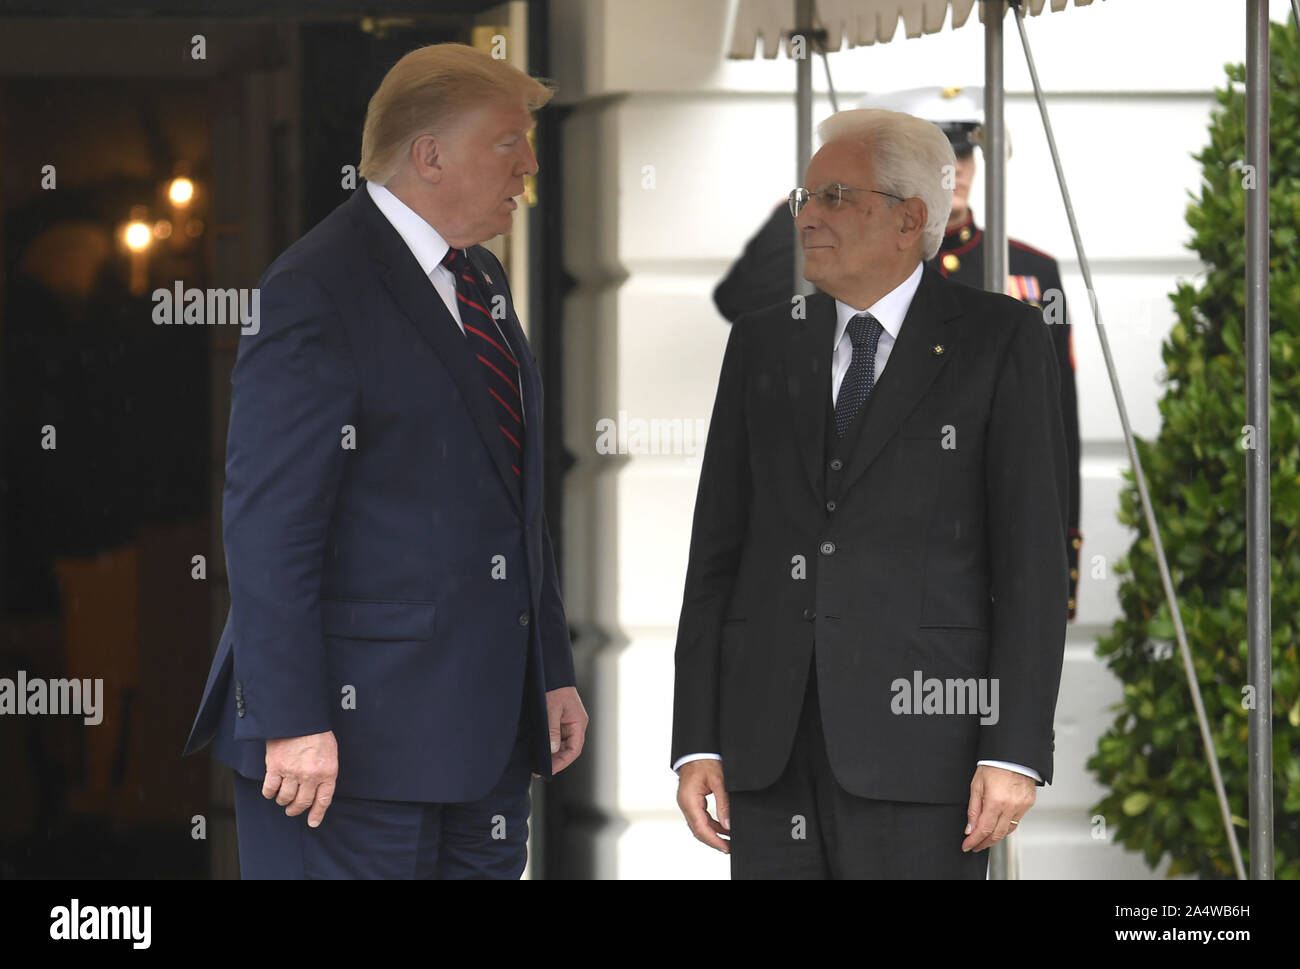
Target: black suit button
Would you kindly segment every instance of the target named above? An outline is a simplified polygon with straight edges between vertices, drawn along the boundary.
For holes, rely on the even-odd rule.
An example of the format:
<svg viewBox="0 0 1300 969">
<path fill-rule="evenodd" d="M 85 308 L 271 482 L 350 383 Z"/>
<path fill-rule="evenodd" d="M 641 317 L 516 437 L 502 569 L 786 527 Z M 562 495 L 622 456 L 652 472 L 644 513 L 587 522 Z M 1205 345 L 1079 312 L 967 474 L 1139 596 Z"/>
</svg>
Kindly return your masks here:
<svg viewBox="0 0 1300 969">
<path fill-rule="evenodd" d="M 829 512 L 834 512 L 837 507 L 837 503 L 833 500 L 826 502 L 826 510 Z"/>
<path fill-rule="evenodd" d="M 836 471 L 840 471 L 843 467 L 843 463 L 840 459 L 836 458 L 830 461 L 830 466 L 831 470 Z"/>
<path fill-rule="evenodd" d="M 833 555 L 836 550 L 836 546 L 834 542 L 823 542 L 820 548 L 821 554 L 828 556 Z"/>
<path fill-rule="evenodd" d="M 530 619 L 528 612 L 524 611 L 519 614 L 517 619 L 518 623 L 521 627 L 526 627 L 529 625 Z"/>
<path fill-rule="evenodd" d="M 803 619 L 807 621 L 811 621 L 815 620 L 816 616 L 815 612 L 810 609 L 804 609 L 802 613 Z"/>
</svg>

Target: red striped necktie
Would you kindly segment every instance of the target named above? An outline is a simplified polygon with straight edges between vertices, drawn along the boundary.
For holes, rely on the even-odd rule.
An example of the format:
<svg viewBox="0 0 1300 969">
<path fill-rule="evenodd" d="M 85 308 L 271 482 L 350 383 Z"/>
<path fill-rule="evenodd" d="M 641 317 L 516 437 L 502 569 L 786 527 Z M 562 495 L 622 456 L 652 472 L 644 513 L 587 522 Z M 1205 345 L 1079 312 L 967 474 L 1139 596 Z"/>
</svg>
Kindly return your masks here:
<svg viewBox="0 0 1300 969">
<path fill-rule="evenodd" d="M 486 304 L 474 270 L 463 251 L 451 247 L 442 263 L 450 269 L 455 277 L 458 307 L 466 338 L 482 367 L 483 376 L 494 404 L 499 426 L 511 458 L 511 467 L 517 477 L 521 477 L 524 425 L 518 364 L 508 342 Z"/>
</svg>

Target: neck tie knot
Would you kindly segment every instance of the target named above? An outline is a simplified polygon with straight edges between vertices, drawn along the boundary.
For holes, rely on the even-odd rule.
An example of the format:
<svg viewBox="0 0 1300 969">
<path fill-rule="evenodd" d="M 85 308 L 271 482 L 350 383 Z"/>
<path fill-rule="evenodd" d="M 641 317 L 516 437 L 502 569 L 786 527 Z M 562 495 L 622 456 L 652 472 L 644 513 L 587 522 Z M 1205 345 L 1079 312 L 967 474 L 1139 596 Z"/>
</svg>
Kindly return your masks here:
<svg viewBox="0 0 1300 969">
<path fill-rule="evenodd" d="M 441 263 L 444 266 L 459 274 L 459 272 L 467 261 L 463 251 L 454 248 L 449 248 Z"/>
<path fill-rule="evenodd" d="M 869 313 L 861 313 L 853 317 L 849 322 L 847 327 L 851 342 L 854 347 L 869 346 L 877 341 L 882 327 L 878 320 Z"/>
</svg>

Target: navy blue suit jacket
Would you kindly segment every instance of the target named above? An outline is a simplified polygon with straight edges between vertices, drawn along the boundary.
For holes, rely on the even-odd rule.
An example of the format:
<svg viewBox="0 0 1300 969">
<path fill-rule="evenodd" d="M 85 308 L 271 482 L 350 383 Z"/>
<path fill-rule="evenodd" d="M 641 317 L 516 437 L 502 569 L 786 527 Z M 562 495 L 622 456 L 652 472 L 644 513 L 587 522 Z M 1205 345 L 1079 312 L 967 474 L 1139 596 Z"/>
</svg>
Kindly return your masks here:
<svg viewBox="0 0 1300 969">
<path fill-rule="evenodd" d="M 508 310 L 499 322 L 519 362 L 526 423 L 520 500 L 480 363 L 411 251 L 362 187 L 272 264 L 261 280 L 261 329 L 240 336 L 228 436 L 223 530 L 231 605 L 185 754 L 214 742 L 213 756 L 251 779 L 264 776 L 265 740 L 334 731 L 339 747 L 339 796 L 439 802 L 475 800 L 489 793 L 510 757 L 521 712 L 532 720 L 532 771 L 551 776 L 544 692 L 575 684 L 568 632 L 542 502 L 542 394 L 538 368 L 514 312 L 505 272 L 490 251 L 475 245 L 467 255 L 486 280 L 485 299 Z"/>
</svg>

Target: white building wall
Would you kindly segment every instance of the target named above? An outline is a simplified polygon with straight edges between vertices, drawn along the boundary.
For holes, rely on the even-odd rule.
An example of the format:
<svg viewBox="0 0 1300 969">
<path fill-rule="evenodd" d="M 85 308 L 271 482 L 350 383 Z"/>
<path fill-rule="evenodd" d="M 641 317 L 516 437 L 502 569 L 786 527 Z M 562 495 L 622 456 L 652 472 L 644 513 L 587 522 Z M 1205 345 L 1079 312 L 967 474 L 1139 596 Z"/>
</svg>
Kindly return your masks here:
<svg viewBox="0 0 1300 969">
<path fill-rule="evenodd" d="M 578 634 L 584 692 L 593 713 L 587 749 L 592 805 L 604 822 L 584 835 L 600 878 L 728 877 L 728 860 L 693 840 L 675 804 L 676 779 L 669 768 L 674 636 L 680 606 L 703 439 L 685 439 L 677 454 L 605 455 L 596 450 L 599 419 L 681 420 L 688 430 L 709 417 L 729 325 L 712 308 L 711 289 L 771 208 L 795 183 L 791 60 L 726 61 L 734 0 L 553 0 L 550 33 L 558 103 L 575 107 L 564 128 L 565 268 L 578 282 L 566 306 L 565 445 L 578 457 L 566 493 L 565 599 Z M 1219 0 L 1116 0 L 1031 19 L 1027 25 L 1093 272 L 1099 303 L 1135 434 L 1157 433 L 1161 341 L 1175 318 L 1165 294 L 1201 269 L 1186 243 L 1185 206 L 1199 179 L 1192 153 L 1201 150 L 1224 63 L 1244 60 L 1244 4 Z M 1056 726 L 1056 776 L 1020 831 L 1023 877 L 1150 877 L 1140 857 L 1092 837 L 1089 808 L 1103 793 L 1084 769 L 1121 687 L 1094 655 L 1096 639 L 1118 615 L 1112 564 L 1132 539 L 1115 518 L 1126 455 L 1120 425 L 1014 24 L 1006 24 L 1007 120 L 1012 139 L 1008 217 L 1010 233 L 1058 256 L 1072 312 L 1082 439 L 1082 556 L 1078 619 L 1070 626 Z M 982 84 L 983 32 L 975 17 L 960 30 L 835 53 L 830 61 L 842 108 L 866 93 L 920 85 Z M 817 120 L 831 111 L 820 61 L 814 65 Z M 978 177 L 971 204 L 981 220 L 983 191 Z"/>
</svg>

